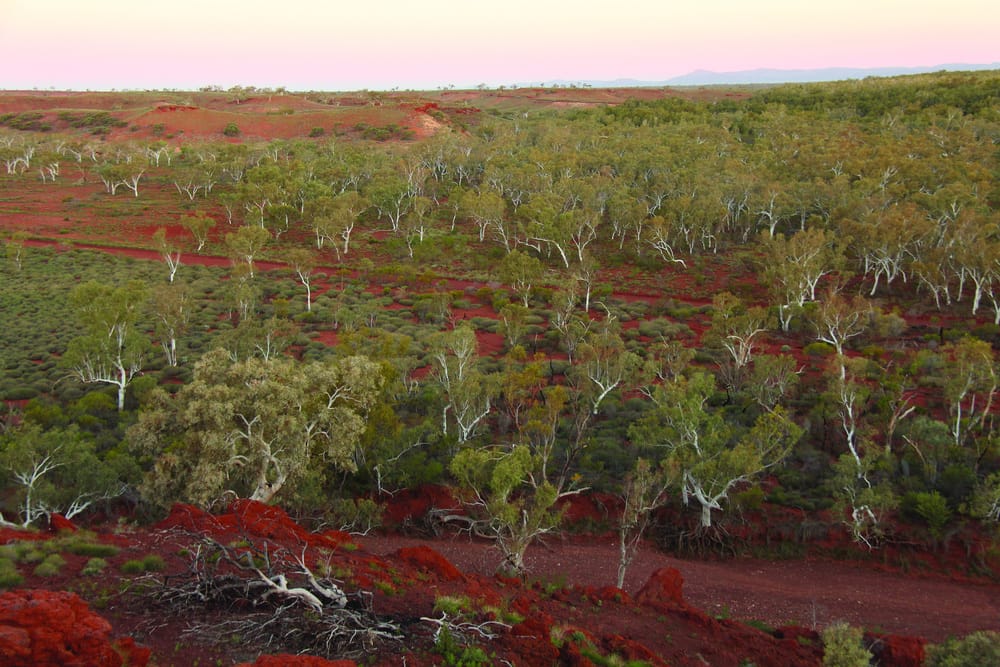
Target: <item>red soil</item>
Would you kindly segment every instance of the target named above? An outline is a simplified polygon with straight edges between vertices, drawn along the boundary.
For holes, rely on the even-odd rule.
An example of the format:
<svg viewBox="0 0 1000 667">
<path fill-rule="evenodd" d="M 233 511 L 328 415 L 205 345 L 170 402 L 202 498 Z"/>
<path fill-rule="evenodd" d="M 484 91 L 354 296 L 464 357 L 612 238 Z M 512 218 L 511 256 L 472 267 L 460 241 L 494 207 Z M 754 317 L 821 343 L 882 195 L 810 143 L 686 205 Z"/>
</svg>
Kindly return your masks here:
<svg viewBox="0 0 1000 667">
<path fill-rule="evenodd" d="M 557 649 L 549 637 L 578 632 L 603 653 L 611 652 L 657 665 L 737 665 L 747 657 L 759 665 L 819 665 L 820 655 L 813 630 L 841 620 L 878 630 L 882 665 L 912 665 L 924 642 L 885 635 L 921 636 L 934 641 L 980 629 L 995 629 L 1000 606 L 1000 586 L 899 576 L 863 567 L 818 560 L 771 562 L 747 559 L 714 562 L 676 559 L 644 546 L 630 569 L 624 592 L 612 587 L 618 552 L 613 538 L 593 536 L 552 540 L 532 546 L 526 555 L 531 577 L 525 582 L 492 576 L 500 557 L 490 544 L 458 537 L 427 541 L 393 535 L 354 537 L 333 530 L 317 534 L 304 530 L 279 509 L 241 500 L 223 514 L 213 516 L 189 506 L 176 506 L 169 518 L 152 529 L 99 535 L 100 540 L 118 545 L 122 553 L 108 560 L 111 574 L 127 559 L 160 554 L 167 566 L 154 580 L 181 577 L 188 567 L 185 548 L 204 534 L 223 544 L 267 544 L 275 563 L 282 553 L 315 557 L 321 548 L 337 571 L 350 572 L 345 591 L 360 585 L 373 592 L 376 612 L 398 618 L 434 617 L 433 602 L 441 595 L 465 595 L 480 605 L 505 608 L 524 616 L 524 621 L 487 646 L 492 653 L 521 665 L 580 664 L 580 643 L 567 642 Z M 72 593 L 27 592 L 0 595 L 0 653 L 14 664 L 56 664 L 119 665 L 120 653 L 131 653 L 129 664 L 142 665 L 149 655 L 131 639 L 152 648 L 154 665 L 190 665 L 196 659 L 229 663 L 262 659 L 254 647 L 213 647 L 179 635 L 190 621 L 219 622 L 238 612 L 220 610 L 210 613 L 194 609 L 178 617 L 127 595 L 114 596 L 98 617 Z M 389 646 L 371 655 L 374 665 L 427 665 L 431 627 L 423 634 L 416 629 L 405 647 Z M 80 584 L 72 575 L 44 580 L 25 572 L 28 586 L 56 589 Z M 735 620 L 758 620 L 773 626 L 794 626 L 770 637 Z M 429 488 L 426 505 L 446 505 L 451 499 Z M 64 569 L 76 571 L 84 559 L 74 556 Z M 257 664 L 326 664 L 284 660 Z M 413 493 L 409 503 L 415 510 L 421 497 Z M 74 663 L 68 656 L 97 655 Z M 117 588 L 114 573 L 104 582 Z"/>
</svg>

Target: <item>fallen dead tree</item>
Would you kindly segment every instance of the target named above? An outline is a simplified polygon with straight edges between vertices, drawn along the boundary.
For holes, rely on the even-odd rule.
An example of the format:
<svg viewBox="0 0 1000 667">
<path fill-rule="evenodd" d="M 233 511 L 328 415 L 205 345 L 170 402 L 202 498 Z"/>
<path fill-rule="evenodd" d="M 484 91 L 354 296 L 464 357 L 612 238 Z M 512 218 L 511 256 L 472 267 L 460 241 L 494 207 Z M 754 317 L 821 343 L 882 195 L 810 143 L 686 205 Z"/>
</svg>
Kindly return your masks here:
<svg viewBox="0 0 1000 667">
<path fill-rule="evenodd" d="M 402 639 L 403 633 L 395 622 L 377 617 L 372 608 L 372 595 L 365 590 L 347 594 L 333 578 L 315 575 L 307 560 L 307 548 L 296 554 L 266 541 L 256 542 L 245 538 L 227 546 L 206 535 L 189 534 L 192 539 L 186 550 L 190 557 L 187 571 L 163 576 L 158 585 L 142 587 L 143 595 L 156 605 L 196 620 L 189 620 L 184 636 L 212 642 L 227 642 L 238 636 L 240 642 L 271 651 L 306 653 L 328 657 L 355 657 L 369 652 L 377 645 Z M 232 614 L 231 618 L 219 620 L 218 612 Z"/>
</svg>

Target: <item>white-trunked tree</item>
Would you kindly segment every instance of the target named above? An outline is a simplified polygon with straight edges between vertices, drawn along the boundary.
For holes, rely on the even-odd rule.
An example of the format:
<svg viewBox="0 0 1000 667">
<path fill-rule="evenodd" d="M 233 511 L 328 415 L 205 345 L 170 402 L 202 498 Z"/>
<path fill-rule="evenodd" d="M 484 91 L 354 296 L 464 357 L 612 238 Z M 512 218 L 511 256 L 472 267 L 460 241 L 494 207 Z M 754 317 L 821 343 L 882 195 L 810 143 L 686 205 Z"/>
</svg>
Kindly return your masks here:
<svg viewBox="0 0 1000 667">
<path fill-rule="evenodd" d="M 70 370 L 71 374 L 84 383 L 102 383 L 117 386 L 117 407 L 119 411 L 124 409 L 126 389 L 141 372 L 151 341 L 136 328 L 136 321 L 146 301 L 146 286 L 140 281 L 131 281 L 121 288 L 91 281 L 77 287 L 71 295 L 71 302 L 85 333 L 70 342 L 62 361 Z"/>
<path fill-rule="evenodd" d="M 267 503 L 307 475 L 322 478 L 328 468 L 354 470 L 354 452 L 366 427 L 367 410 L 374 404 L 383 384 L 382 366 L 361 355 L 302 364 L 284 355 L 265 360 L 254 357 L 234 362 L 226 350 L 216 349 L 204 355 L 194 368 L 194 379 L 173 396 L 157 389 L 128 435 L 132 446 L 157 458 L 146 484 L 149 497 L 166 501 L 179 500 L 205 505 L 227 492 Z"/>
</svg>

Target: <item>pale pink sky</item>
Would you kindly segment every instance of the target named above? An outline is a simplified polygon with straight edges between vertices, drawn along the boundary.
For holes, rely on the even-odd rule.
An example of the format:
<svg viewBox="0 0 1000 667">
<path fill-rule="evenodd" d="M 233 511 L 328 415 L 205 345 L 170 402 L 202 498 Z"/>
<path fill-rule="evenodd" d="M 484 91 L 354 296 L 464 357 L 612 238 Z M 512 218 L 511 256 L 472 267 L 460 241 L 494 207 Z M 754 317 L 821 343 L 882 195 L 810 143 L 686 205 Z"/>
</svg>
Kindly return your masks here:
<svg viewBox="0 0 1000 667">
<path fill-rule="evenodd" d="M 292 90 L 433 89 L 445 86 L 506 85 L 556 80 L 666 79 L 695 70 L 732 71 L 762 68 L 799 69 L 826 67 L 930 66 L 955 63 L 982 64 L 1000 62 L 1000 10 L 998 0 L 810 0 L 407 0 L 175 0 L 159 3 L 142 0 L 0 0 L 0 45 L 5 55 L 0 68 L 0 89 L 48 88 L 99 89 L 192 89 L 207 85 L 284 86 Z"/>
</svg>

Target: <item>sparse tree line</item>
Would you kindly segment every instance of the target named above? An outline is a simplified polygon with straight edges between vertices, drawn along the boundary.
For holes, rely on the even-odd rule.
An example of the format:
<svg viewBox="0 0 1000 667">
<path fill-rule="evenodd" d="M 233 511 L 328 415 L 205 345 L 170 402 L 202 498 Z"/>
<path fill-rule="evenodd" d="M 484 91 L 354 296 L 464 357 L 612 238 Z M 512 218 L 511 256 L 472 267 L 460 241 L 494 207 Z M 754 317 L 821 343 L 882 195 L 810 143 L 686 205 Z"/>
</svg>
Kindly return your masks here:
<svg viewBox="0 0 1000 667">
<path fill-rule="evenodd" d="M 42 446 L 44 426 L 29 415 L 4 436 L 5 465 L 18 492 L 17 522 L 26 524 L 133 483 L 151 503 L 181 500 L 208 505 L 229 494 L 309 508 L 346 489 L 378 495 L 421 482 L 449 480 L 466 490 L 466 514 L 501 544 L 511 569 L 523 570 L 525 548 L 560 524 L 560 500 L 593 487 L 622 494 L 622 574 L 652 513 L 674 498 L 696 507 L 702 529 L 765 474 L 780 481 L 772 502 L 804 502 L 832 512 L 858 542 L 873 548 L 889 537 L 887 515 L 899 511 L 924 523 L 934 543 L 942 541 L 957 515 L 1000 521 L 1000 462 L 993 422 L 997 377 L 994 325 L 971 332 L 941 331 L 915 348 L 898 343 L 906 319 L 882 305 L 888 297 L 929 304 L 942 312 L 979 316 L 986 303 L 1000 324 L 1000 220 L 997 213 L 997 102 L 983 103 L 979 91 L 997 78 L 988 73 L 962 81 L 930 81 L 927 89 L 951 103 L 918 106 L 900 82 L 873 83 L 898 104 L 876 115 L 872 107 L 805 106 L 794 87 L 744 102 L 709 105 L 668 100 L 531 118 L 485 120 L 469 137 L 446 132 L 401 151 L 344 143 L 274 142 L 266 145 L 96 146 L 7 134 L 0 141 L 8 174 L 24 178 L 33 164 L 61 157 L 98 176 L 111 196 L 122 186 L 139 198 L 139 180 L 156 178 L 198 209 L 180 220 L 197 252 L 224 250 L 233 260 L 224 295 L 234 327 L 217 337 L 212 350 L 178 359 L 196 301 L 185 291 L 181 241 L 164 231 L 153 239 L 169 270 L 163 285 L 83 283 L 71 294 L 80 333 L 67 344 L 60 363 L 77 381 L 110 385 L 124 446 L 98 453 L 79 432 L 80 448 Z M 383 234 L 401 264 L 427 262 L 448 238 L 493 258 L 493 324 L 451 318 L 455 296 L 438 290 L 411 302 L 413 314 L 438 330 L 415 338 L 381 327 L 379 306 L 368 300 L 338 310 L 312 308 L 319 264 L 333 259 L 368 280 L 373 270 L 351 250 L 358 230 Z M 714 255 L 738 256 L 768 294 L 764 302 L 734 287 L 699 312 L 631 312 L 602 280 L 602 270 L 626 262 L 693 273 Z M 301 316 L 266 296 L 256 260 L 279 259 L 304 292 Z M 168 367 L 188 366 L 183 386 L 143 387 L 132 411 L 125 401 L 156 342 Z M 77 482 L 77 500 L 54 496 L 69 457 L 87 454 L 111 472 L 102 482 Z M 295 336 L 313 324 L 336 328 L 340 344 L 319 359 L 305 358 Z M 489 327 L 505 339 L 502 357 L 482 358 L 476 338 Z M 800 353 L 765 351 L 765 341 L 778 337 L 797 347 L 818 373 L 806 373 Z M 23 237 L 8 240 L 9 271 L 23 273 Z M 684 318 L 701 319 L 707 330 L 695 347 Z M 642 319 L 638 339 L 623 323 Z M 822 89 L 841 101 L 836 85 Z"/>
</svg>

